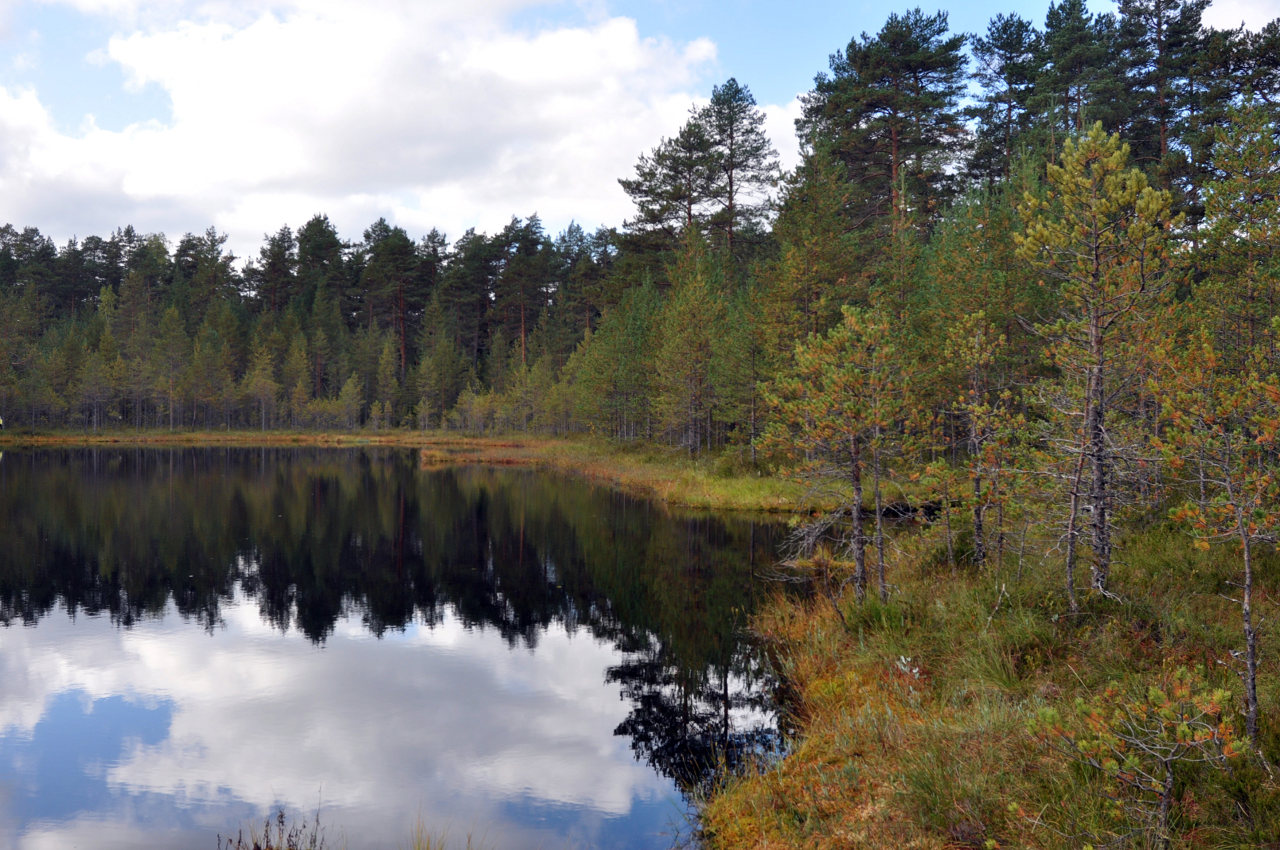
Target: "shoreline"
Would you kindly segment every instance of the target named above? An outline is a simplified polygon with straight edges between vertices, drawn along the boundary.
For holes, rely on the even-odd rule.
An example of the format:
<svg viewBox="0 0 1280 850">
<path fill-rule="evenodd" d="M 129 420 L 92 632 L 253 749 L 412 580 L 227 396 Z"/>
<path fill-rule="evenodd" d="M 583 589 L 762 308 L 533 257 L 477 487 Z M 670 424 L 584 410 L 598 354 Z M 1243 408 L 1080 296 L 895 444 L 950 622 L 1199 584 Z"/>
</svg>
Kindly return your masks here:
<svg viewBox="0 0 1280 850">
<path fill-rule="evenodd" d="M 185 432 L 153 431 L 125 431 L 94 434 L 43 433 L 14 435 L 0 434 L 0 450 L 93 447 L 138 448 L 330 448 L 339 449 L 381 447 L 419 450 L 423 467 L 474 464 L 532 467 L 571 474 L 678 507 L 785 515 L 797 512 L 805 494 L 800 485 L 772 476 L 723 467 L 717 458 L 691 458 L 684 452 L 648 444 L 620 445 L 587 437 L 472 437 L 430 432 L 259 432 L 238 430 Z"/>
</svg>

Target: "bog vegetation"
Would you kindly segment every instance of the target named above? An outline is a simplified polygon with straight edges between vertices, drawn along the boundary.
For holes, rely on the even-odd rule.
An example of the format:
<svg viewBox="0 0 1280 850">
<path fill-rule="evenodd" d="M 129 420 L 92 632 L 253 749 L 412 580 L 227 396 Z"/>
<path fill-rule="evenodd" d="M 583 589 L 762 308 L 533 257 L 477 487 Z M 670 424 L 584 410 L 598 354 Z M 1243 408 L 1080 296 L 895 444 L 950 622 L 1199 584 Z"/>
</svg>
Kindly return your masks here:
<svg viewBox="0 0 1280 850">
<path fill-rule="evenodd" d="M 127 228 L 57 247 L 34 228 L 0 230 L 0 412 L 9 428 L 398 428 L 595 435 L 665 444 L 747 470 L 779 470 L 823 491 L 787 554 L 825 589 L 805 611 L 782 604 L 762 629 L 780 639 L 811 736 L 792 759 L 727 792 L 708 814 L 709 836 L 728 845 L 885 846 L 890 839 L 951 846 L 1255 844 L 1279 834 L 1280 680 L 1264 626 L 1273 613 L 1280 511 L 1280 20 L 1256 32 L 1204 27 L 1205 0 L 1121 0 L 1114 14 L 1091 14 L 1082 0 L 1051 3 L 1042 26 L 1002 13 L 979 35 L 951 34 L 945 13 L 893 12 L 877 32 L 852 37 L 803 99 L 800 167 L 781 175 L 750 89 L 731 78 L 620 180 L 636 211 L 622 227 L 547 235 L 535 214 L 496 233 L 413 237 L 382 219 L 346 242 L 323 215 L 267 237 L 258 256 L 239 266 L 215 229 L 176 240 Z M 925 530 L 896 537 L 886 529 L 889 512 L 925 517 Z"/>
</svg>

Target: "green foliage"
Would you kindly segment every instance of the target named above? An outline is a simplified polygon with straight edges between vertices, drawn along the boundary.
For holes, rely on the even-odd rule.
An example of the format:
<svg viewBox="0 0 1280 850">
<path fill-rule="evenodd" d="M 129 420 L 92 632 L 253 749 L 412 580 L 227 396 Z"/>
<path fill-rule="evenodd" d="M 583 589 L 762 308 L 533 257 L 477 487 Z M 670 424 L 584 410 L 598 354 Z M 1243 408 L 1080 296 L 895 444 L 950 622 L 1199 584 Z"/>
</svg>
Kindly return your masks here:
<svg viewBox="0 0 1280 850">
<path fill-rule="evenodd" d="M 1275 363 L 1278 349 L 1276 318 L 1280 315 L 1280 140 L 1275 133 L 1276 112 L 1251 101 L 1241 109 L 1231 111 L 1229 127 L 1218 131 L 1213 149 L 1212 166 L 1222 177 L 1205 185 L 1203 236 L 1195 260 L 1202 278 L 1196 288 L 1196 303 L 1200 306 L 1206 323 L 1214 330 L 1219 353 L 1233 365 L 1241 365 L 1260 349 Z"/>
<path fill-rule="evenodd" d="M 819 74 L 814 91 L 806 98 L 804 116 L 798 124 L 803 141 L 812 149 L 826 152 L 843 162 L 859 191 L 857 219 L 877 219 L 897 227 L 907 218 L 909 207 L 923 208 L 930 216 L 940 210 L 948 189 L 948 179 L 937 152 L 959 136 L 958 101 L 964 86 L 964 36 L 949 34 L 946 11 L 927 16 L 918 8 L 900 14 L 892 13 L 875 37 L 864 34 L 831 56 L 830 75 Z"/>
<path fill-rule="evenodd" d="M 873 481 L 878 531 L 881 509 L 879 486 L 884 470 L 883 459 L 894 438 L 900 420 L 906 378 L 892 335 L 892 323 L 881 311 L 845 308 L 843 321 L 824 336 L 810 336 L 805 343 L 797 345 L 793 371 L 777 379 L 765 398 L 773 417 L 762 440 L 766 450 L 791 460 L 792 473 L 820 488 L 837 481 L 843 488 L 826 492 L 824 500 L 840 507 L 807 527 L 801 535 L 801 554 L 808 557 L 831 528 L 848 516 L 851 520 L 841 542 L 853 556 L 855 567 L 853 583 L 861 601 L 867 585 L 866 540 L 861 520 L 865 475 Z M 881 595 L 886 596 L 883 549 L 879 555 Z"/>
<path fill-rule="evenodd" d="M 563 380 L 568 382 L 577 414 L 590 431 L 621 439 L 632 439 L 653 434 L 652 393 L 655 325 L 660 308 L 660 297 L 655 287 L 647 286 L 628 291 L 616 308 L 604 315 L 598 329 L 586 336 L 565 367 Z"/>
<path fill-rule="evenodd" d="M 1031 723 L 1032 733 L 1046 743 L 1062 748 L 1072 759 L 1098 773 L 1102 781 L 1098 801 L 1109 826 L 1103 834 L 1075 837 L 1091 844 L 1143 835 L 1146 845 L 1168 847 L 1175 834 L 1189 829 L 1195 816 L 1180 809 L 1179 802 L 1189 785 L 1197 785 L 1204 770 L 1227 772 L 1243 756 L 1244 748 L 1226 708 L 1232 696 L 1226 690 L 1209 686 L 1202 674 L 1179 667 L 1145 688 L 1127 692 L 1113 684 L 1093 701 L 1079 700 L 1067 719 L 1053 708 L 1042 709 Z"/>
<path fill-rule="evenodd" d="M 777 154 L 764 130 L 765 117 L 748 88 L 732 78 L 714 87 L 708 105 L 691 110 L 690 118 L 674 138 L 664 139 L 650 154 L 641 156 L 635 167 L 635 178 L 618 180 L 637 206 L 637 215 L 626 227 L 651 249 L 661 253 L 678 251 L 681 242 L 697 234 L 710 239 L 730 257 L 748 256 L 741 244 L 759 236 L 760 225 L 767 207 L 766 194 L 777 180 Z"/>
<path fill-rule="evenodd" d="M 711 447 L 715 439 L 716 413 L 720 405 L 720 387 L 715 379 L 716 351 L 716 339 L 722 337 L 726 324 L 725 286 L 719 264 L 714 261 L 701 237 L 690 232 L 671 272 L 672 286 L 657 319 L 655 331 L 658 343 L 654 358 L 654 397 L 659 426 L 672 435 L 672 441 L 694 453 Z"/>
<path fill-rule="evenodd" d="M 1026 232 L 1017 236 L 1019 254 L 1057 280 L 1062 316 L 1037 328 L 1050 340 L 1049 357 L 1059 373 L 1059 394 L 1053 405 L 1063 421 L 1056 436 L 1070 505 L 1067 514 L 1067 593 L 1070 606 L 1076 607 L 1073 582 L 1078 524 L 1084 505 L 1090 510 L 1091 588 L 1105 595 L 1111 567 L 1115 518 L 1125 491 L 1119 477 L 1121 456 L 1141 454 L 1141 432 L 1130 441 L 1120 438 L 1124 431 L 1113 410 L 1123 410 L 1141 382 L 1132 374 L 1143 365 L 1141 331 L 1148 327 L 1167 284 L 1171 196 L 1150 187 L 1144 173 L 1128 166 L 1129 148 L 1097 122 L 1086 135 L 1065 142 L 1060 164 L 1048 166 L 1048 194 L 1042 198 L 1028 191 L 1019 210 L 1027 220 Z"/>
<path fill-rule="evenodd" d="M 892 13 L 877 32 L 852 38 L 804 99 L 802 164 L 785 179 L 772 223 L 766 213 L 776 171 L 751 91 L 731 78 L 621 181 L 637 208 L 624 233 L 571 226 L 553 240 L 531 216 L 491 236 L 471 230 L 452 243 L 435 230 L 418 242 L 382 218 L 350 243 L 322 216 L 267 238 L 256 262 L 237 272 L 215 230 L 168 242 L 127 229 L 60 249 L 33 228 L 0 227 L 0 413 L 10 428 L 397 427 L 603 435 L 671 460 L 674 446 L 714 457 L 689 460 L 688 500 L 700 499 L 706 471 L 759 470 L 758 457 L 809 487 L 816 522 L 800 524 L 794 556 L 822 580 L 836 624 L 804 638 L 859 646 L 903 689 L 893 659 L 914 657 L 941 704 L 976 717 L 940 719 L 886 782 L 930 838 L 962 845 L 1004 841 L 1039 816 L 1010 816 L 993 803 L 1005 796 L 1069 800 L 1054 840 L 1119 835 L 1125 828 L 1088 788 L 1117 797 L 1123 822 L 1193 844 L 1195 823 L 1230 840 L 1265 832 L 1272 803 L 1255 762 L 1191 749 L 1169 758 L 1178 730 L 1137 725 L 1179 707 L 1136 686 L 1166 659 L 1224 661 L 1240 644 L 1245 737 L 1274 759 L 1276 668 L 1257 636 L 1275 584 L 1280 273 L 1274 25 L 1255 34 L 1204 29 L 1201 3 L 1124 0 L 1114 17 L 1069 0 L 1051 6 L 1042 32 L 1018 16 L 999 15 L 973 44 L 977 70 L 972 137 L 959 116 L 965 57 L 943 14 Z M 1001 715 L 1057 702 L 1059 691 L 1094 695 L 1113 677 L 1130 721 L 1103 711 L 1099 729 L 1062 723 L 1098 764 L 1038 762 L 1003 785 L 963 769 L 1023 757 Z M 871 550 L 881 567 L 929 591 L 854 604 L 840 596 L 847 582 L 865 597 Z M 1173 758 L 1176 795 L 1123 784 L 1116 741 L 1144 771 Z M 791 798 L 779 807 L 815 842 L 832 815 Z M 907 724 L 878 708 L 858 731 L 899 746 Z M 885 492 L 921 527 L 885 542 Z M 980 715 L 996 719 L 943 758 L 932 757 L 958 724 L 972 734 Z M 1074 570 L 1089 561 L 1095 593 L 1077 599 Z M 849 682 L 835 675 L 817 689 L 833 701 L 849 695 Z M 923 678 L 906 710 L 924 711 Z M 1187 714 L 1205 689 L 1192 682 Z"/>
</svg>

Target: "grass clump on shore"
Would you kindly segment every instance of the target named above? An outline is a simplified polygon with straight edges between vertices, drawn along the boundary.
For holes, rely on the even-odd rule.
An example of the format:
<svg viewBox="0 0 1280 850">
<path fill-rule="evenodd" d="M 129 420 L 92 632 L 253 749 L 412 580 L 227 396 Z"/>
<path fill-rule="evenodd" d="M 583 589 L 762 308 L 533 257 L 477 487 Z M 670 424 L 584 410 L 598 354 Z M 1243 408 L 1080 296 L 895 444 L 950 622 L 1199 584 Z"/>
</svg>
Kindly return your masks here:
<svg viewBox="0 0 1280 850">
<path fill-rule="evenodd" d="M 266 817 L 260 830 L 250 825 L 247 838 L 242 828 L 234 838 L 218 835 L 217 842 L 218 850 L 319 850 L 334 849 L 326 841 L 325 830 L 320 826 L 318 813 L 309 825 L 305 819 L 296 823 L 291 823 L 283 810 L 279 810 L 274 817 Z"/>
</svg>

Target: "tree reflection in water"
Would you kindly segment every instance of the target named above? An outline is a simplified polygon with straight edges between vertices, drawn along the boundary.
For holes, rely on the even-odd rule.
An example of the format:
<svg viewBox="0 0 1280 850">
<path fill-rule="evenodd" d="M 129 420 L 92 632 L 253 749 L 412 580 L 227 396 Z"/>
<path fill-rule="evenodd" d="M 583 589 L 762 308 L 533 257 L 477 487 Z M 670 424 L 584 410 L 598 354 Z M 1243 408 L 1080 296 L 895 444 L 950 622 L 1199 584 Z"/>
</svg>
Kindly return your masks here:
<svg viewBox="0 0 1280 850">
<path fill-rule="evenodd" d="M 756 598 L 767 588 L 755 578 L 755 566 L 772 562 L 777 542 L 773 525 L 744 519 L 676 514 L 643 500 L 533 471 L 474 467 L 421 469 L 413 452 L 262 449 L 92 449 L 6 453 L 0 464 L 0 516 L 6 530 L 0 569 L 0 623 L 34 623 L 61 604 L 72 614 L 108 615 L 121 627 L 164 614 L 171 603 L 187 619 L 214 630 L 238 586 L 256 600 L 263 618 L 280 630 L 296 629 L 322 645 L 341 617 L 357 617 L 378 637 L 416 622 L 432 626 L 451 610 L 467 626 L 496 629 L 510 645 L 534 646 L 548 628 L 583 629 L 617 647 L 623 659 L 607 673 L 632 708 L 615 733 L 629 736 L 635 755 L 690 790 L 708 781 L 715 769 L 776 748 L 780 736 L 769 706 L 770 676 L 741 632 Z"/>
</svg>

